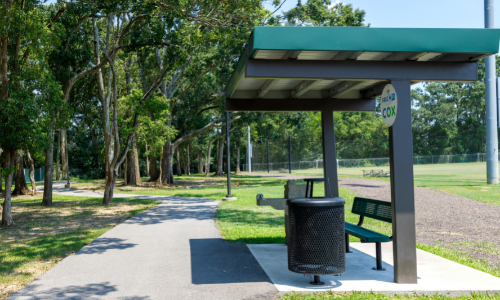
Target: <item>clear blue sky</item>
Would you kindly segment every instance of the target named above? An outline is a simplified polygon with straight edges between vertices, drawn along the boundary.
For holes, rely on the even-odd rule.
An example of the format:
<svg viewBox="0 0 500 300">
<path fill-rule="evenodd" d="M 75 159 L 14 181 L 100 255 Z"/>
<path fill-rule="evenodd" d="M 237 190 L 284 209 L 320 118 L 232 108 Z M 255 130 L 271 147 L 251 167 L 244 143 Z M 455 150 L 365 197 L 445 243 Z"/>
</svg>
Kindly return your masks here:
<svg viewBox="0 0 500 300">
<path fill-rule="evenodd" d="M 399 27 L 444 28 L 484 28 L 484 0 L 421 0 L 417 1 L 413 0 L 347 0 L 342 3 L 351 4 L 356 8 L 364 9 L 366 13 L 366 23 L 370 23 L 372 27 Z M 496 28 L 500 28 L 500 1 L 496 1 L 495 6 Z M 297 0 L 287 0 L 281 10 L 288 10 L 296 5 Z M 272 10 L 272 5 L 266 4 L 267 9 Z M 301 0 L 305 4 L 307 0 Z M 338 1 L 332 0 L 333 3 Z"/>
<path fill-rule="evenodd" d="M 484 0 L 421 0 L 417 1 L 413 0 L 347 0 L 342 2 L 348 4 L 352 4 L 354 8 L 360 8 L 366 12 L 365 18 L 365 22 L 370 24 L 371 27 L 400 27 L 423 28 L 484 28 Z M 500 1 L 495 1 L 495 27 L 500 29 Z M 282 7 L 280 11 L 285 11 L 293 8 L 297 4 L 297 0 L 287 0 Z M 266 8 L 272 11 L 276 9 L 271 5 L 266 3 Z M 424 86 L 420 83 L 412 86 L 414 88 Z M 332 4 L 339 1 L 335 0 L 331 0 Z M 268 0 L 268 3 L 272 3 L 272 0 Z M 302 0 L 305 4 L 308 0 Z"/>
</svg>

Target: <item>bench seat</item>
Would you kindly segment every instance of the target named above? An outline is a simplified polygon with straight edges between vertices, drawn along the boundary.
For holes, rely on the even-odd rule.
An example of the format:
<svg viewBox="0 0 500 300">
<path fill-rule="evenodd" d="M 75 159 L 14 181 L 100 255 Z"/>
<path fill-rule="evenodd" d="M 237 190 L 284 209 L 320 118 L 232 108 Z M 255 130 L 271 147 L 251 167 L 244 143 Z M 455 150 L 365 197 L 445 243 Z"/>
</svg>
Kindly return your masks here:
<svg viewBox="0 0 500 300">
<path fill-rule="evenodd" d="M 388 242 L 390 241 L 390 237 L 382 234 L 362 227 L 346 222 L 345 223 L 345 230 L 348 234 L 359 238 L 363 241 L 370 242 Z"/>
<path fill-rule="evenodd" d="M 358 197 L 355 197 L 353 203 L 351 213 L 359 215 L 360 219 L 357 225 L 345 222 L 345 237 L 346 253 L 351 253 L 349 246 L 349 235 L 352 235 L 361 239 L 362 242 L 372 243 L 376 243 L 376 266 L 372 269 L 380 271 L 386 270 L 382 266 L 382 258 L 381 243 L 392 241 L 392 237 L 361 227 L 365 217 L 374 219 L 388 223 L 392 223 L 392 215 L 391 202 L 388 202 L 377 200 Z"/>
</svg>

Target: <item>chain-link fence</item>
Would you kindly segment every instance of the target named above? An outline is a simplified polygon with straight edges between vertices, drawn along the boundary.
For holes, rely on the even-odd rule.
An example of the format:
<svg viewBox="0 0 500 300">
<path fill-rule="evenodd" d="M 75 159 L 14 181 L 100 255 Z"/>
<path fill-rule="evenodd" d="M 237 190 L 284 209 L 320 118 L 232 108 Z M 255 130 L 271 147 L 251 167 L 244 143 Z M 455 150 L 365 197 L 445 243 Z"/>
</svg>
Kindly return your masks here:
<svg viewBox="0 0 500 300">
<path fill-rule="evenodd" d="M 440 155 L 424 156 L 414 156 L 414 165 L 431 164 L 462 163 L 485 162 L 486 158 L 486 153 L 477 153 L 473 154 Z M 346 159 L 338 159 L 337 164 L 339 168 L 374 167 L 390 167 L 390 162 L 389 157 L 385 157 L 383 158 Z M 268 171 L 268 166 L 270 171 L 289 171 L 290 167 L 289 162 L 270 162 L 269 164 L 265 163 L 252 163 L 252 171 L 259 172 Z M 313 161 L 291 161 L 292 170 L 323 169 L 323 160 L 315 160 Z M 248 165 L 243 163 L 243 171 L 248 171 Z"/>
<path fill-rule="evenodd" d="M 323 176 L 323 156 L 322 143 L 311 138 L 304 138 L 303 140 L 286 138 L 259 142 L 252 145 L 251 172 L 293 173 L 299 175 Z M 390 169 L 389 142 L 386 138 L 378 140 L 347 140 L 336 141 L 338 172 L 340 176 L 364 176 L 377 173 L 387 174 Z M 471 154 L 433 155 L 424 156 L 415 155 L 413 159 L 415 178 L 447 180 L 486 180 L 486 153 L 473 153 Z M 242 159 L 241 171 L 250 171 L 246 160 Z M 435 143 L 435 139 L 424 141 L 429 144 Z"/>
</svg>

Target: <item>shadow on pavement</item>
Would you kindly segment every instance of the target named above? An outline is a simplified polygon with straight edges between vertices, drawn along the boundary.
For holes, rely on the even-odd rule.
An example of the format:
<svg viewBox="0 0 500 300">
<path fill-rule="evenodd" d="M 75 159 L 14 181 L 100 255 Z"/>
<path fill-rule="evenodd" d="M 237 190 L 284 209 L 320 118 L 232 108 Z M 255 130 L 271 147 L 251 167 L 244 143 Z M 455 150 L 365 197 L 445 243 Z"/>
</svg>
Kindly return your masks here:
<svg viewBox="0 0 500 300">
<path fill-rule="evenodd" d="M 213 239 L 190 239 L 191 259 L 191 275 L 193 284 L 217 284 L 234 283 L 265 282 L 272 283 L 269 278 L 260 266 L 246 245 L 241 245 L 228 243 L 221 239 L 215 238 Z"/>
<path fill-rule="evenodd" d="M 126 243 L 124 239 L 116 238 L 99 237 L 83 248 L 74 255 L 91 254 L 101 254 L 109 250 L 115 250 L 113 249 L 124 250 L 135 246 L 138 244 Z"/>
<path fill-rule="evenodd" d="M 40 285 L 32 284 L 27 286 L 10 297 L 9 299 L 70 299 L 74 300 L 95 299 L 104 299 L 110 297 L 123 300 L 146 300 L 151 298 L 147 296 L 113 297 L 110 293 L 117 292 L 116 286 L 108 284 L 110 282 L 103 282 L 101 283 L 96 283 L 79 286 L 75 285 L 72 285 L 61 288 L 53 288 L 45 290 L 39 290 Z"/>
<path fill-rule="evenodd" d="M 139 214 L 132 218 L 127 220 L 122 224 L 154 225 L 169 220 L 180 220 L 184 219 L 205 220 L 213 219 L 215 216 L 215 205 L 211 206 L 205 205 L 190 205 L 188 209 L 181 201 L 178 205 L 159 205 Z"/>
</svg>

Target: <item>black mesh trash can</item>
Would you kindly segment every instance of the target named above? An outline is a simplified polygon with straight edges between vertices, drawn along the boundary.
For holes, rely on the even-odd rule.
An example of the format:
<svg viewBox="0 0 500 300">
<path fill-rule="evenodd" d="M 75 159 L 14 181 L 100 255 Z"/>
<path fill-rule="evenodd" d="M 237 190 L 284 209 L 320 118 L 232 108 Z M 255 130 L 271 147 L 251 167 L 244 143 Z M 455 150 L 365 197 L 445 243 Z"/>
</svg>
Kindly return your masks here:
<svg viewBox="0 0 500 300">
<path fill-rule="evenodd" d="M 286 201 L 289 211 L 289 232 L 288 255 L 288 267 L 290 271 L 307 275 L 314 275 L 314 281 L 310 284 L 323 284 L 320 280 L 320 275 L 339 275 L 345 272 L 346 267 L 345 240 L 344 207 L 345 199 L 337 197 L 335 198 L 299 198 Z"/>
</svg>

